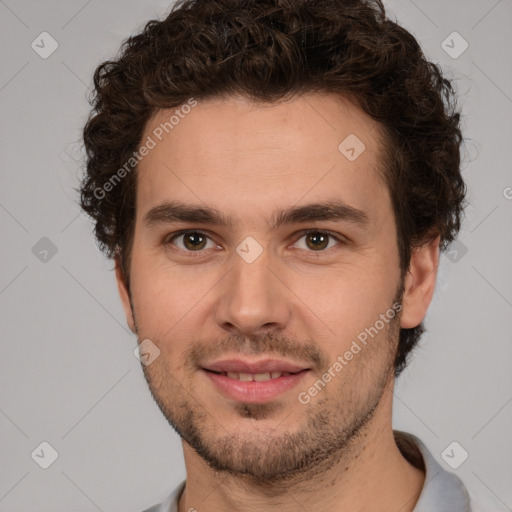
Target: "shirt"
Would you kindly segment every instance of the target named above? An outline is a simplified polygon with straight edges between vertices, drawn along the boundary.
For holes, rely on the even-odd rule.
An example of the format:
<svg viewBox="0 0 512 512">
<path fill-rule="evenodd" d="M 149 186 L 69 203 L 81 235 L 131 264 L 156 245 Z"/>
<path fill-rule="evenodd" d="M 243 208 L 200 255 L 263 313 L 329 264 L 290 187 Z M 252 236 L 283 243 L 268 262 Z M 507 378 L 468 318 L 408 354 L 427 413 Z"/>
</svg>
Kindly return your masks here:
<svg viewBox="0 0 512 512">
<path fill-rule="evenodd" d="M 501 506 L 489 496 L 485 498 L 468 493 L 466 488 L 458 476 L 442 468 L 421 440 L 412 434 L 395 430 L 394 435 L 395 441 L 403 456 L 414 466 L 425 471 L 425 482 L 413 512 L 501 512 L 509 509 L 501 507 Z M 178 505 L 179 499 L 185 487 L 186 479 L 176 487 L 163 503 L 145 510 L 144 512 L 178 512 Z"/>
</svg>

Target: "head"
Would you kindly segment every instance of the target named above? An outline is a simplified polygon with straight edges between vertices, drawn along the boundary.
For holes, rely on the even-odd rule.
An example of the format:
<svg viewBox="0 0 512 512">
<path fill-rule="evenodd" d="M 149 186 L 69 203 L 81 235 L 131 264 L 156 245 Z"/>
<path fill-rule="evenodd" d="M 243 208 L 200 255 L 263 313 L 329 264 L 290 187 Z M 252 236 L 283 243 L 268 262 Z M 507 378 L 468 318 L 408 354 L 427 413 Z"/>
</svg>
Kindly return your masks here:
<svg viewBox="0 0 512 512">
<path fill-rule="evenodd" d="M 261 480 L 285 476 L 327 457 L 333 445 L 345 446 L 374 416 L 391 381 L 403 370 L 424 329 L 423 320 L 434 290 L 439 249 L 445 249 L 459 231 L 465 188 L 460 172 L 461 133 L 451 85 L 437 66 L 427 60 L 413 36 L 388 18 L 380 1 L 273 1 L 212 0 L 179 2 L 164 21 L 150 21 L 141 33 L 126 40 L 118 57 L 97 67 L 92 112 L 83 133 L 88 161 L 81 192 L 81 207 L 94 218 L 96 238 L 108 257 L 115 258 L 118 283 L 128 322 L 140 340 L 150 338 L 162 355 L 143 370 L 161 410 L 186 441 L 215 468 L 254 475 Z M 204 367 L 220 358 L 243 354 L 281 356 L 307 368 L 304 384 L 307 388 L 330 369 L 332 382 L 307 403 L 290 402 L 290 396 L 266 402 L 231 402 L 212 388 Z M 337 356 L 349 351 L 355 355 L 332 377 Z M 264 465 L 255 445 L 265 437 L 269 452 Z"/>
</svg>

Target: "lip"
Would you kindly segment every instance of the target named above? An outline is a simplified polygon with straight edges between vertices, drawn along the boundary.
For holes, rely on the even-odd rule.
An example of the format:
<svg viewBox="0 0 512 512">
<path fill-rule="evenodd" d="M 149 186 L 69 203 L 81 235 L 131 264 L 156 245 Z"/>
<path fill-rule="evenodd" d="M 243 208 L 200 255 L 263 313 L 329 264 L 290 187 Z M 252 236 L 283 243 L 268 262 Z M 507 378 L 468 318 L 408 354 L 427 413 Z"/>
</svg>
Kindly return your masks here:
<svg viewBox="0 0 512 512">
<path fill-rule="evenodd" d="M 203 368 L 203 369 L 215 372 L 226 372 L 249 373 L 253 374 L 262 373 L 278 372 L 297 373 L 309 369 L 309 368 L 286 361 L 271 359 L 267 359 L 255 362 L 251 362 L 240 359 L 231 359 L 227 360 L 222 360 L 207 364 Z"/>
<path fill-rule="evenodd" d="M 283 376 L 265 381 L 241 381 L 204 369 L 202 371 L 213 383 L 224 397 L 240 402 L 255 404 L 267 402 L 292 389 L 298 385 L 298 384 L 310 370 L 306 369 L 290 375 Z"/>
</svg>

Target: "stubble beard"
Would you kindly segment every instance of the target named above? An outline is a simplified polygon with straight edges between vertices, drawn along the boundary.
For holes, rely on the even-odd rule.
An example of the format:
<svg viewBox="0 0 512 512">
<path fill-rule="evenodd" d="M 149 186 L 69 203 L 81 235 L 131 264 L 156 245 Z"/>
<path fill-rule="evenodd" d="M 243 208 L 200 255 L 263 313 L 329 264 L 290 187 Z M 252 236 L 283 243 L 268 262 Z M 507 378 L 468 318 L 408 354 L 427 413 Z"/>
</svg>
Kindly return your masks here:
<svg viewBox="0 0 512 512">
<path fill-rule="evenodd" d="M 187 389 L 162 364 L 142 365 L 145 377 L 154 400 L 171 426 L 190 447 L 216 472 L 245 478 L 263 487 L 276 486 L 306 481 L 342 460 L 349 462 L 371 427 L 374 416 L 394 369 L 393 365 L 399 333 L 400 315 L 396 315 L 386 326 L 326 387 L 315 400 L 306 405 L 293 403 L 299 412 L 298 428 L 292 432 L 284 430 L 277 419 L 286 404 L 278 401 L 260 404 L 233 403 L 233 409 L 241 421 L 250 421 L 255 429 L 244 428 L 242 432 L 229 431 L 222 424 L 223 418 L 215 419 L 214 414 L 191 389 Z M 265 336 L 256 340 L 246 341 L 253 349 L 252 353 L 266 353 L 266 347 L 275 349 L 280 338 Z M 289 347 L 295 344 L 286 342 L 283 355 L 292 354 Z M 311 353 L 319 350 L 313 345 L 307 345 Z M 326 363 L 319 352 L 316 360 Z M 225 345 L 233 348 L 231 341 L 226 340 Z"/>
</svg>

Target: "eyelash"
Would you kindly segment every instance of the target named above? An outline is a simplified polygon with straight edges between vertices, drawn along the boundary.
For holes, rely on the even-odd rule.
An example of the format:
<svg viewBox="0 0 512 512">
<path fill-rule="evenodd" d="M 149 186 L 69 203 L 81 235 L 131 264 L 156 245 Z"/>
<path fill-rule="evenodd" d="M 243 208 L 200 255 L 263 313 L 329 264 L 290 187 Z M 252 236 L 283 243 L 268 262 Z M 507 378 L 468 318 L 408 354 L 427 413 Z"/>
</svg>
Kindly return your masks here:
<svg viewBox="0 0 512 512">
<path fill-rule="evenodd" d="M 314 228 L 301 231 L 299 237 L 296 242 L 305 236 L 312 233 L 326 235 L 331 239 L 337 241 L 339 245 L 346 245 L 348 241 L 327 231 L 319 230 Z M 206 232 L 199 230 L 190 229 L 188 230 L 182 230 L 167 236 L 164 240 L 164 245 L 173 244 L 174 240 L 181 236 L 192 233 L 198 234 L 206 237 L 212 241 L 211 237 Z M 191 251 L 182 249 L 176 247 L 176 250 L 183 252 L 189 257 L 195 257 L 202 256 L 205 251 L 204 249 L 196 251 Z M 336 249 L 336 246 L 328 249 L 324 249 L 316 251 L 312 250 L 308 250 L 306 251 L 315 255 L 319 253 L 327 253 L 332 249 Z"/>
</svg>

